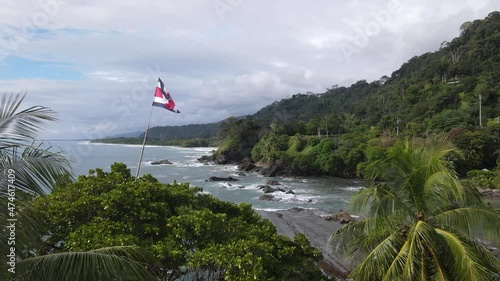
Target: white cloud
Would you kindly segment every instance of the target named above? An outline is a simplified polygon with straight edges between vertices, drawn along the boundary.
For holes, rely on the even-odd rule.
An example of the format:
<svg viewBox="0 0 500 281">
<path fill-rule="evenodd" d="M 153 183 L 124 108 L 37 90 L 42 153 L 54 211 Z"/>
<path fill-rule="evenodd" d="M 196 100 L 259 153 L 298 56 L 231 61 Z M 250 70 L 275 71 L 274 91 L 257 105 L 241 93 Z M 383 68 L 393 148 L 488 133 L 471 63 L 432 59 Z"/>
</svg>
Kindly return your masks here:
<svg viewBox="0 0 500 281">
<path fill-rule="evenodd" d="M 197 1 L 67 0 L 50 14 L 42 32 L 35 33 L 25 28 L 34 26 L 33 18 L 46 10 L 40 3 L 63 0 L 28 0 L 24 1 L 6 0 L 0 11 L 0 32 L 15 38 L 11 30 L 18 30 L 25 40 L 15 50 L 7 49 L 11 54 L 49 64 L 66 63 L 69 70 L 81 73 L 83 78 L 78 81 L 17 78 L 0 80 L 0 89 L 5 92 L 28 91 L 27 104 L 43 104 L 57 111 L 61 120 L 46 132 L 47 137 L 80 137 L 90 131 L 111 130 L 110 134 L 122 132 L 143 130 L 151 104 L 151 96 L 158 76 L 162 77 L 182 114 L 174 114 L 158 109 L 153 112 L 152 126 L 215 122 L 233 115 L 251 114 L 268 104 L 299 92 L 320 92 L 334 84 L 347 86 L 359 79 L 375 80 L 384 75 L 389 75 L 412 56 L 438 49 L 442 41 L 451 39 L 459 34 L 458 28 L 462 22 L 484 17 L 491 11 L 500 9 L 500 2 L 495 0 L 425 1 L 391 0 L 333 2 L 329 0 L 320 0 L 305 4 L 301 1 L 243 1 L 219 17 L 211 1 Z M 354 46 L 348 60 L 340 46 Z M 0 36 L 4 47 L 6 38 Z M 7 68 L 0 60 L 0 68 Z M 103 125 L 113 124 L 112 129 Z"/>
</svg>

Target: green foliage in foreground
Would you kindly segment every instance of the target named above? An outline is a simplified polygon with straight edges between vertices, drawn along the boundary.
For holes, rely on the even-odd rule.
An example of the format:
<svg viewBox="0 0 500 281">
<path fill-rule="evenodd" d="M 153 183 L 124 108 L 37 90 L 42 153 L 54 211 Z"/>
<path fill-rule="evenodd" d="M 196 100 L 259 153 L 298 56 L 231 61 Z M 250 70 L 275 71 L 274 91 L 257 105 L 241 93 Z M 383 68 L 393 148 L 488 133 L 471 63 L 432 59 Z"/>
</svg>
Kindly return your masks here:
<svg viewBox="0 0 500 281">
<path fill-rule="evenodd" d="M 159 265 L 150 265 L 157 276 L 163 280 L 174 280 L 181 277 L 189 276 L 206 280 L 286 280 L 322 280 L 322 274 L 314 264 L 321 256 L 318 250 L 311 247 L 305 236 L 296 236 L 294 242 L 283 236 L 277 235 L 275 227 L 268 221 L 255 214 L 248 204 L 237 205 L 225 202 L 200 192 L 201 188 L 192 188 L 187 184 L 162 184 L 150 175 L 146 175 L 135 180 L 124 164 L 116 163 L 111 167 L 111 172 L 107 173 L 99 169 L 91 170 L 88 176 L 80 176 L 77 182 L 57 187 L 50 195 L 36 199 L 34 213 L 44 215 L 46 228 L 41 230 L 46 236 L 41 247 L 36 250 L 36 256 L 52 253 L 83 252 L 106 247 L 134 245 L 140 246 L 152 253 Z"/>
<path fill-rule="evenodd" d="M 500 241 L 500 210 L 491 208 L 483 202 L 476 189 L 462 186 L 459 181 L 447 158 L 455 149 L 448 140 L 436 140 L 429 145 L 425 146 L 407 142 L 393 149 L 388 159 L 379 163 L 379 172 L 376 176 L 384 180 L 360 191 L 351 200 L 354 210 L 366 215 L 365 219 L 349 224 L 332 234 L 330 239 L 331 247 L 337 252 L 345 255 L 354 267 L 351 276 L 355 281 L 398 280 L 471 280 L 484 281 L 499 280 L 500 262 L 478 241 L 490 241 L 498 245 Z"/>
</svg>

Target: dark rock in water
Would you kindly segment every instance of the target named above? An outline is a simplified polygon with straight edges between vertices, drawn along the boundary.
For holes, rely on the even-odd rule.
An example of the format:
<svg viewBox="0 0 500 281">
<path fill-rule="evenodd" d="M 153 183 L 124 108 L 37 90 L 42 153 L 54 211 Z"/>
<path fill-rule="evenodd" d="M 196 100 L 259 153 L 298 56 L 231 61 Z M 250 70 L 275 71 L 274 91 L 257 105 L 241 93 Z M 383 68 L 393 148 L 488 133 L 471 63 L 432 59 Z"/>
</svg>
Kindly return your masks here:
<svg viewBox="0 0 500 281">
<path fill-rule="evenodd" d="M 230 177 L 225 178 L 223 177 L 217 177 L 213 176 L 209 178 L 209 181 L 234 181 L 238 181 L 240 180 Z"/>
<path fill-rule="evenodd" d="M 282 166 L 283 165 L 276 164 L 267 169 L 261 171 L 261 172 L 264 176 L 269 177 L 285 176 L 290 173 L 287 171 L 286 167 Z"/>
<path fill-rule="evenodd" d="M 270 201 L 278 201 L 282 200 L 280 198 L 276 198 L 272 195 L 265 194 L 267 195 L 263 195 L 258 198 L 259 200 Z"/>
<path fill-rule="evenodd" d="M 241 176 L 247 176 L 245 173 L 241 172 L 237 172 L 236 175 Z"/>
<path fill-rule="evenodd" d="M 262 189 L 264 193 L 272 193 L 276 191 L 275 189 L 269 186 L 264 186 Z"/>
<path fill-rule="evenodd" d="M 270 180 L 265 184 L 270 185 L 280 185 L 282 184 L 277 181 L 273 180 Z"/>
<path fill-rule="evenodd" d="M 343 224 L 348 223 L 354 221 L 354 220 L 347 212 L 343 211 L 339 211 L 339 212 L 330 216 L 325 217 L 326 220 L 329 220 L 338 221 Z"/>
<path fill-rule="evenodd" d="M 286 194 L 295 194 L 292 190 L 288 190 L 287 192 L 286 190 Z"/>
<path fill-rule="evenodd" d="M 216 156 L 214 160 L 214 163 L 217 164 L 229 164 L 229 162 L 224 155 L 221 154 L 221 155 Z"/>
<path fill-rule="evenodd" d="M 238 165 L 238 169 L 249 172 L 256 168 L 255 164 L 250 161 L 251 160 L 245 159 Z"/>
<path fill-rule="evenodd" d="M 153 161 L 152 160 L 151 165 L 159 165 L 174 164 L 168 160 L 164 159 L 164 160 Z"/>
<path fill-rule="evenodd" d="M 199 162 L 203 163 L 208 164 L 208 162 L 214 162 L 215 160 L 213 155 L 208 156 L 206 155 L 204 156 L 203 156 L 197 159 Z"/>
<path fill-rule="evenodd" d="M 261 189 L 262 189 L 264 193 L 272 193 L 278 191 L 282 192 L 286 192 L 287 191 L 281 188 L 274 188 L 268 185 L 260 185 L 256 188 Z"/>
</svg>

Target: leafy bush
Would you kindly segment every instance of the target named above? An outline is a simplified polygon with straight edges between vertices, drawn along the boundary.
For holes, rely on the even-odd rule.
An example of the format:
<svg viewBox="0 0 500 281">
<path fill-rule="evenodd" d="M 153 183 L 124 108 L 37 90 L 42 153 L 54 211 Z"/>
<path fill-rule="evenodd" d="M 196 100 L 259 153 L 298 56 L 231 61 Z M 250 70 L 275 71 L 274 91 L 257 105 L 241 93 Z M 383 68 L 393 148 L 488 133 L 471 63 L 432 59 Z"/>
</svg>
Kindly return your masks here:
<svg viewBox="0 0 500 281">
<path fill-rule="evenodd" d="M 322 274 L 314 264 L 321 256 L 318 250 L 312 248 L 304 237 L 299 236 L 293 241 L 276 233 L 276 229 L 268 220 L 264 220 L 252 210 L 250 205 L 246 204 L 237 205 L 221 201 L 209 195 L 200 193 L 201 188 L 191 188 L 188 183 L 162 184 L 150 175 L 134 179 L 124 164 L 114 163 L 109 174 L 99 169 L 89 171 L 89 175 L 79 177 L 77 182 L 57 187 L 52 194 L 37 199 L 35 203 L 35 213 L 40 213 L 45 220 L 43 245 L 36 250 L 36 255 L 70 251 L 85 251 L 102 247 L 129 245 L 138 245 L 152 252 L 161 264 L 156 273 L 164 280 L 172 280 L 186 276 L 210 276 L 215 280 L 322 280 Z"/>
</svg>

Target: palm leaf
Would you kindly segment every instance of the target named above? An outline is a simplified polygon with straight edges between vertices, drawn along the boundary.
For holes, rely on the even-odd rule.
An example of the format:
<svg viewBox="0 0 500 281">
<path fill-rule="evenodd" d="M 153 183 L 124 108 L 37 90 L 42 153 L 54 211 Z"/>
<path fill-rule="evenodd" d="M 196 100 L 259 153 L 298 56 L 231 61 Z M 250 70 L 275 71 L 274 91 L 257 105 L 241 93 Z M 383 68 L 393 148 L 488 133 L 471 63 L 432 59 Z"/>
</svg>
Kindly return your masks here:
<svg viewBox="0 0 500 281">
<path fill-rule="evenodd" d="M 106 280 L 157 280 L 149 268 L 154 262 L 152 255 L 140 247 L 132 246 L 122 246 L 120 247 L 113 247 L 85 252 L 72 252 L 52 254 L 23 260 L 17 263 L 18 269 L 16 281 L 77 281 L 93 280 L 91 281 Z"/>
<path fill-rule="evenodd" d="M 449 250 L 453 255 L 452 264 L 454 280 L 460 281 L 473 280 L 483 281 L 495 280 L 494 277 L 499 277 L 498 273 L 500 269 L 498 262 L 484 247 L 470 240 L 447 231 L 440 229 L 436 229 L 436 232 L 443 237 L 446 244 Z"/>
<path fill-rule="evenodd" d="M 500 244 L 500 210 L 487 207 L 477 206 L 473 206 L 469 207 L 466 207 L 449 210 L 434 216 L 435 224 L 440 226 L 440 228 L 448 229 L 452 228 L 458 231 L 463 235 L 470 237 L 481 239 Z"/>
<path fill-rule="evenodd" d="M 3 94 L 0 101 L 0 136 L 2 140 L 0 143 L 0 149 L 26 144 L 32 141 L 42 129 L 42 125 L 47 121 L 56 121 L 55 112 L 49 108 L 41 106 L 34 106 L 24 110 L 16 112 L 24 99 L 25 95 L 18 94 L 12 95 Z"/>
<path fill-rule="evenodd" d="M 50 147 L 42 149 L 43 143 L 36 146 L 33 145 L 25 147 L 21 154 L 17 153 L 17 148 L 13 148 L 12 153 L 5 150 L 0 150 L 0 166 L 5 171 L 9 169 L 13 170 L 15 174 L 15 188 L 24 192 L 41 195 L 49 193 L 54 186 L 57 180 L 70 180 L 73 178 L 71 172 L 70 164 L 66 159 L 61 152 L 52 152 Z M 0 190 L 3 191 L 7 188 L 8 179 L 6 175 L 0 175 Z M 5 192 L 0 192 L 0 198 L 7 196 Z"/>
<path fill-rule="evenodd" d="M 391 264 L 397 257 L 399 253 L 401 253 L 400 249 L 405 249 L 405 241 L 404 237 L 400 231 L 395 231 L 374 248 L 366 257 L 352 272 L 350 276 L 355 280 L 382 280 L 382 278 Z"/>
</svg>

